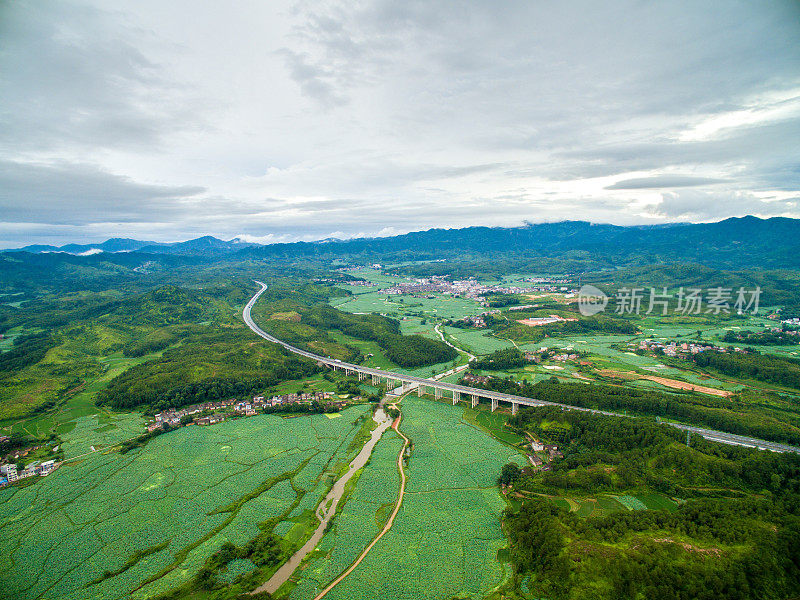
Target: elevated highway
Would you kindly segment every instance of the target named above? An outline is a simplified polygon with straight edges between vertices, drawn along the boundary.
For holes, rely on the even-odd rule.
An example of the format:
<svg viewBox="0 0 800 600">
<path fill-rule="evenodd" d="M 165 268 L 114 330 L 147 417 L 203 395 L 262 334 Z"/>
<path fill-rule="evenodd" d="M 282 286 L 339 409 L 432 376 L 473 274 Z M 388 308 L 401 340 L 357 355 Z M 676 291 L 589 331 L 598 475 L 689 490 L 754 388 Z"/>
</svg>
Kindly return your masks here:
<svg viewBox="0 0 800 600">
<path fill-rule="evenodd" d="M 617 417 L 626 417 L 620 413 L 574 406 L 444 382 L 431 378 L 424 378 L 367 367 L 312 353 L 289 344 L 263 331 L 251 318 L 251 309 L 267 288 L 263 282 L 255 281 L 262 287 L 249 301 L 243 310 L 243 320 L 252 331 L 264 339 L 282 346 L 291 352 L 315 361 L 319 364 L 351 374 L 357 375 L 360 380 L 370 379 L 376 385 L 385 381 L 388 388 L 401 387 L 403 391 L 416 389 L 420 397 L 430 389 L 435 398 L 451 398 L 454 405 L 463 400 L 469 400 L 473 408 L 483 399 L 490 402 L 492 411 L 496 410 L 501 402 L 510 404 L 511 414 L 516 414 L 520 406 L 540 407 L 545 406 L 557 407 L 563 410 L 571 410 Z M 729 444 L 740 445 L 782 452 L 800 452 L 798 447 L 716 431 L 672 423 L 665 423 L 689 431 L 711 440 Z"/>
</svg>

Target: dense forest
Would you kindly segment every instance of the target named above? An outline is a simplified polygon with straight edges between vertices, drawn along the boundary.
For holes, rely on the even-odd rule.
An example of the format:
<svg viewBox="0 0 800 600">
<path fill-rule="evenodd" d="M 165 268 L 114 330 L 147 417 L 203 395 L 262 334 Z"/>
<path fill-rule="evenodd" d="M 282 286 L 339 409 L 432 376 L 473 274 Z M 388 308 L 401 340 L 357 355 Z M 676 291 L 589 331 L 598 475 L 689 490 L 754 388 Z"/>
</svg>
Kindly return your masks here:
<svg viewBox="0 0 800 600">
<path fill-rule="evenodd" d="M 722 336 L 721 340 L 728 343 L 751 345 L 767 345 L 771 346 L 786 345 L 797 345 L 800 341 L 800 336 L 793 333 L 782 331 L 772 331 L 756 332 L 745 330 L 735 332 L 730 330 Z"/>
<path fill-rule="evenodd" d="M 511 543 L 511 559 L 519 582 L 529 575 L 526 587 L 534 589 L 537 596 L 557 600 L 571 598 L 674 600 L 771 599 L 778 600 L 795 597 L 800 591 L 800 520 L 795 505 L 787 507 L 785 501 L 763 498 L 744 502 L 733 502 L 719 499 L 691 501 L 674 512 L 615 513 L 605 517 L 582 519 L 541 499 L 527 501 L 517 513 L 506 511 L 504 523 Z"/>
<path fill-rule="evenodd" d="M 539 596 L 556 599 L 581 597 L 647 599 L 788 598 L 800 594 L 800 457 L 697 441 L 690 448 L 681 443 L 681 433 L 647 421 L 542 409 L 524 409 L 508 423 L 519 431 L 529 431 L 546 440 L 559 443 L 565 459 L 553 463 L 552 472 L 524 475 L 514 483 L 515 488 L 541 494 L 579 493 L 593 495 L 607 490 L 652 489 L 686 500 L 675 510 L 623 511 L 586 519 L 557 507 L 542 496 L 530 496 L 518 510 L 507 509 L 502 523 L 511 543 L 510 556 L 515 571 L 514 586 L 524 585 Z"/>
<path fill-rule="evenodd" d="M 8 351 L 0 354 L 0 378 L 2 378 L 3 372 L 12 372 L 37 363 L 43 359 L 48 351 L 57 345 L 57 341 L 54 336 L 48 333 L 39 333 L 19 337 L 15 339 L 13 347 Z"/>
<path fill-rule="evenodd" d="M 565 457 L 553 463 L 552 470 L 539 476 L 537 485 L 550 489 L 577 489 L 589 493 L 600 491 L 616 491 L 644 486 L 672 495 L 684 497 L 703 496 L 708 488 L 729 488 L 754 492 L 770 490 L 774 493 L 800 493 L 800 455 L 765 452 L 709 442 L 695 436 L 687 448 L 685 432 L 645 419 L 609 417 L 551 408 L 522 409 L 507 422 L 509 426 L 521 432 L 531 432 L 558 445 Z M 602 465 L 613 465 L 613 470 L 602 469 Z"/>
<path fill-rule="evenodd" d="M 470 361 L 470 368 L 481 370 L 495 370 L 500 371 L 523 367 L 526 363 L 523 353 L 515 347 L 508 348 L 496 351 L 488 355 Z"/>
<path fill-rule="evenodd" d="M 318 371 L 319 367 L 311 361 L 293 355 L 278 345 L 254 339 L 250 331 L 241 327 L 234 329 L 221 328 L 196 335 L 179 346 L 165 351 L 161 357 L 132 367 L 114 378 L 98 396 L 98 403 L 125 409 L 144 406 L 156 411 L 205 401 L 245 396 L 264 390 L 285 380 L 300 379 Z"/>
</svg>

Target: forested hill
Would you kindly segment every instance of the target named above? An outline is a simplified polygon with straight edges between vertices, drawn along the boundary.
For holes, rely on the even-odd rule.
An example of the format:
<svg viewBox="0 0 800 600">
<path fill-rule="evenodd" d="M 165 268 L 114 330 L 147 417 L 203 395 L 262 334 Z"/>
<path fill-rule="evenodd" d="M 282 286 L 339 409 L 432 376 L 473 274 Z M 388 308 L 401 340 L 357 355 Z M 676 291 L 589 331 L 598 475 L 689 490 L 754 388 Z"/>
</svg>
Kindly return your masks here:
<svg viewBox="0 0 800 600">
<path fill-rule="evenodd" d="M 355 255 L 417 259 L 472 255 L 519 255 L 559 257 L 627 264 L 633 260 L 641 264 L 670 261 L 695 262 L 711 266 L 740 268 L 750 266 L 777 268 L 800 266 L 800 220 L 784 218 L 759 219 L 755 217 L 743 217 L 707 224 L 680 224 L 646 227 L 627 227 L 578 221 L 536 224 L 515 228 L 474 227 L 459 229 L 434 229 L 386 238 L 352 240 L 340 242 L 281 244 L 243 249 L 238 255 L 255 257 Z"/>
<path fill-rule="evenodd" d="M 289 261 L 295 268 L 327 268 L 335 258 L 351 263 L 445 260 L 413 267 L 418 274 L 448 274 L 455 275 L 517 271 L 584 272 L 623 266 L 627 267 L 674 263 L 697 264 L 720 269 L 800 269 L 800 220 L 784 218 L 759 219 L 755 217 L 743 217 L 705 224 L 674 224 L 658 226 L 620 226 L 576 221 L 536 224 L 513 228 L 472 227 L 459 229 L 434 229 L 385 238 L 367 238 L 344 241 L 302 242 L 261 246 L 236 240 L 224 241 L 209 236 L 175 244 L 147 245 L 131 251 L 106 251 L 84 256 L 59 252 L 40 253 L 36 247 L 0 253 L 0 285 L 12 292 L 27 291 L 44 287 L 66 289 L 91 289 L 95 281 L 124 283 L 153 280 L 160 284 L 169 283 L 169 275 L 177 271 L 189 276 L 198 265 L 246 266 L 284 265 Z M 97 248 L 118 248 L 110 240 Z M 135 248 L 136 240 L 123 240 L 126 246 Z M 76 250 L 86 246 L 64 246 Z"/>
</svg>

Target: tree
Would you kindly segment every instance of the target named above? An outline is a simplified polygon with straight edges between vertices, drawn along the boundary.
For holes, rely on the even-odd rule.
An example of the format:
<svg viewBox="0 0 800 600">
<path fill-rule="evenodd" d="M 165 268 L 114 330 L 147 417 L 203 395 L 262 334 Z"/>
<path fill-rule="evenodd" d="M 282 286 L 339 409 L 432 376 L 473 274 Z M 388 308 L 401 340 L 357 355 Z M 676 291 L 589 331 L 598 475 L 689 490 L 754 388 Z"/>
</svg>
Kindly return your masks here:
<svg viewBox="0 0 800 600">
<path fill-rule="evenodd" d="M 521 474 L 521 470 L 519 466 L 513 463 L 506 463 L 502 468 L 500 477 L 499 482 L 504 485 L 508 485 L 516 481 L 520 478 Z"/>
</svg>

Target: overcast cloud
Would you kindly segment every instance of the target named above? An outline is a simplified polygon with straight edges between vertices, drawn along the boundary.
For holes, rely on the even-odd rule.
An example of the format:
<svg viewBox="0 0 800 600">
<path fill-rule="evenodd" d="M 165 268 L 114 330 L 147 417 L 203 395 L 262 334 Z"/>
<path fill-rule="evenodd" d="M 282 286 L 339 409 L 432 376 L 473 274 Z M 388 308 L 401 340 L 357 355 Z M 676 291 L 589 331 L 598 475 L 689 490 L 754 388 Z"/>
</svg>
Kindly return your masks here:
<svg viewBox="0 0 800 600">
<path fill-rule="evenodd" d="M 392 234 L 437 226 L 509 225 L 569 218 L 623 224 L 716 219 L 747 214 L 800 216 L 800 5 L 796 2 L 466 2 L 237 2 L 51 2 L 39 0 L 0 4 L 0 248 L 35 243 L 89 242 L 124 236 L 169 241 L 209 234 L 264 242 Z"/>
</svg>

